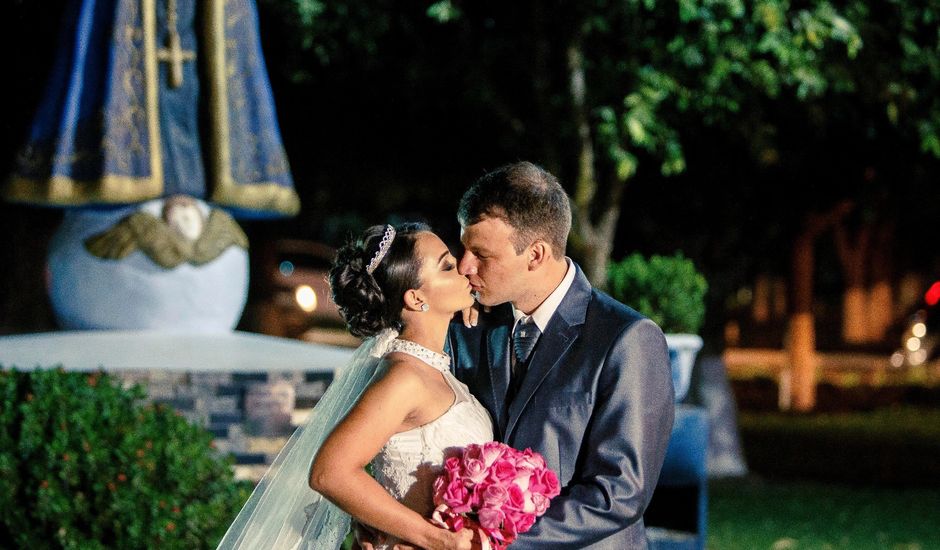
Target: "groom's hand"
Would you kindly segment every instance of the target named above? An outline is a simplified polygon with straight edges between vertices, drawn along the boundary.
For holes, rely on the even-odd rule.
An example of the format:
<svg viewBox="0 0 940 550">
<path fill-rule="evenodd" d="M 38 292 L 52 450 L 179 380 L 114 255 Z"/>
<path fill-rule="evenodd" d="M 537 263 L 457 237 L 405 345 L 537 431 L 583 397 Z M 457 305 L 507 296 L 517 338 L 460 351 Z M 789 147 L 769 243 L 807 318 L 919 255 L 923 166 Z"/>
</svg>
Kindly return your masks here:
<svg viewBox="0 0 940 550">
<path fill-rule="evenodd" d="M 374 546 L 372 543 L 365 540 L 357 541 L 352 545 L 352 550 L 374 550 Z M 416 547 L 403 543 L 398 543 L 393 546 L 393 550 L 417 550 Z"/>
<path fill-rule="evenodd" d="M 387 536 L 374 530 L 369 527 L 354 520 L 353 525 L 355 536 L 355 540 L 352 546 L 352 550 L 374 550 L 375 546 L 385 544 Z M 417 550 L 416 547 L 403 543 L 394 544 L 393 550 Z"/>
<path fill-rule="evenodd" d="M 355 541 L 353 545 L 353 550 L 374 550 L 375 545 L 380 544 L 384 544 L 386 536 L 382 533 L 376 531 L 365 525 L 353 520 L 352 525 L 355 535 Z"/>
</svg>

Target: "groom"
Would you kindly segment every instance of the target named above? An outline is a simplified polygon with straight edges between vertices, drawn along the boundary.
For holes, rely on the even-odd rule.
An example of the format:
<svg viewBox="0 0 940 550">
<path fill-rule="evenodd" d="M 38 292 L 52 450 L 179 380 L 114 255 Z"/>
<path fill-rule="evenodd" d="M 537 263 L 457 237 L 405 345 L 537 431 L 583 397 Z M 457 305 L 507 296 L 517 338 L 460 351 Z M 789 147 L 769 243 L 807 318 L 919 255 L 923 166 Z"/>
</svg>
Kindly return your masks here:
<svg viewBox="0 0 940 550">
<path fill-rule="evenodd" d="M 473 184 L 462 197 L 458 214 L 465 251 L 457 267 L 475 289 L 480 304 L 489 308 L 472 328 L 453 322 L 447 339 L 456 375 L 491 413 L 497 438 L 516 449 L 530 448 L 542 454 L 558 476 L 563 490 L 533 527 L 510 546 L 512 550 L 547 549 L 642 549 L 647 547 L 643 515 L 657 481 L 672 428 L 674 412 L 672 381 L 665 340 L 659 327 L 630 308 L 593 289 L 580 268 L 564 255 L 572 216 L 567 195 L 555 177 L 534 164 L 521 161 L 486 174 Z M 361 548 L 367 550 L 373 546 L 364 541 Z"/>
<path fill-rule="evenodd" d="M 512 550 L 545 549 L 630 549 L 647 547 L 643 515 L 659 476 L 673 423 L 674 405 L 670 368 L 664 337 L 658 325 L 592 287 L 579 267 L 564 254 L 571 223 L 571 211 L 567 195 L 555 177 L 535 164 L 521 161 L 482 176 L 463 194 L 458 211 L 464 252 L 457 269 L 469 278 L 481 304 L 490 308 L 473 328 L 454 323 L 448 337 L 456 375 L 491 413 L 497 438 L 514 448 L 537 450 L 557 473 L 563 489 L 544 516 L 511 546 Z"/>
</svg>

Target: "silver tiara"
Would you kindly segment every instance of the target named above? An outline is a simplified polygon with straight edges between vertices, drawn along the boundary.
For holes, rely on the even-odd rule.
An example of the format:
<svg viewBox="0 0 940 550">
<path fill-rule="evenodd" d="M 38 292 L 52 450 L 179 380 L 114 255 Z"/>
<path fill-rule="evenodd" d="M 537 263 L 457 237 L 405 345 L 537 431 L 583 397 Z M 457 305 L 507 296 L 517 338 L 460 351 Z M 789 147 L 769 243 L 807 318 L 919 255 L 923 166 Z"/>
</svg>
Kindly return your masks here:
<svg viewBox="0 0 940 550">
<path fill-rule="evenodd" d="M 397 232 L 392 225 L 386 225 L 384 234 L 379 244 L 379 248 L 365 270 L 370 274 L 372 274 L 387 253 Z"/>
</svg>

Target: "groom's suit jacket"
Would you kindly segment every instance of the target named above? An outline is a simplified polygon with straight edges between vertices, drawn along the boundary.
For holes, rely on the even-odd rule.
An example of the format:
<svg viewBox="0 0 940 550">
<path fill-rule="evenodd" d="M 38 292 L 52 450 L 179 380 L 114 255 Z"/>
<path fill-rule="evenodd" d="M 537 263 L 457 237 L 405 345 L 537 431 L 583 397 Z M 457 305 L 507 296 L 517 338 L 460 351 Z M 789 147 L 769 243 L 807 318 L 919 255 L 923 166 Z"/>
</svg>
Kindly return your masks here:
<svg viewBox="0 0 940 550">
<path fill-rule="evenodd" d="M 557 474 L 563 490 L 543 517 L 512 545 L 513 550 L 544 549 L 629 549 L 647 547 L 643 516 L 662 467 L 674 416 L 673 388 L 665 340 L 658 325 L 592 287 L 581 270 L 577 268 L 575 280 L 540 337 L 516 397 L 510 402 L 505 401 L 510 378 L 509 341 L 514 320 L 508 303 L 482 314 L 477 327 L 469 328 L 453 322 L 447 339 L 456 375 L 491 413 L 497 438 L 514 448 L 538 450 Z"/>
</svg>

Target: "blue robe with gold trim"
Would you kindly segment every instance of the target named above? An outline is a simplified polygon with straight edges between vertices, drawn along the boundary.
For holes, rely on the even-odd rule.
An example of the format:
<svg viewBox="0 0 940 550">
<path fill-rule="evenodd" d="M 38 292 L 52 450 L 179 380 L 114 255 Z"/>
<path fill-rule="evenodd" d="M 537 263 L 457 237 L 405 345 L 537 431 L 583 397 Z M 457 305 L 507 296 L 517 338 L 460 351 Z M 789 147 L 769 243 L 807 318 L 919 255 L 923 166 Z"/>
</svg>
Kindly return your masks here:
<svg viewBox="0 0 940 550">
<path fill-rule="evenodd" d="M 27 141 L 3 194 L 10 201 L 55 206 L 94 206 L 128 204 L 181 193 L 210 201 L 244 218 L 295 215 L 299 206 L 279 132 L 273 99 L 260 47 L 255 0 L 75 0 L 68 5 L 57 61 Z M 174 76 L 174 55 L 180 59 Z"/>
</svg>

